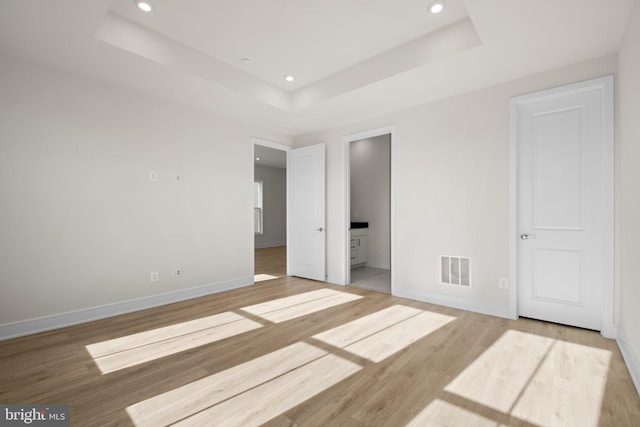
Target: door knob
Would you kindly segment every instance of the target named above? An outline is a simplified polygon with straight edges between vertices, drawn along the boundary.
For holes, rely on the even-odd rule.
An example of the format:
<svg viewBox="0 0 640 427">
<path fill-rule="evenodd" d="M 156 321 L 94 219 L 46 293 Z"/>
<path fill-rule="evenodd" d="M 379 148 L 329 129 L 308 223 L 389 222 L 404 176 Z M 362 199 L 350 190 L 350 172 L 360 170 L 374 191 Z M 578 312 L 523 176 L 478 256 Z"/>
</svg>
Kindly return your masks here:
<svg viewBox="0 0 640 427">
<path fill-rule="evenodd" d="M 521 234 L 520 237 L 522 240 L 535 239 L 536 237 L 535 235 L 523 234 Z"/>
</svg>

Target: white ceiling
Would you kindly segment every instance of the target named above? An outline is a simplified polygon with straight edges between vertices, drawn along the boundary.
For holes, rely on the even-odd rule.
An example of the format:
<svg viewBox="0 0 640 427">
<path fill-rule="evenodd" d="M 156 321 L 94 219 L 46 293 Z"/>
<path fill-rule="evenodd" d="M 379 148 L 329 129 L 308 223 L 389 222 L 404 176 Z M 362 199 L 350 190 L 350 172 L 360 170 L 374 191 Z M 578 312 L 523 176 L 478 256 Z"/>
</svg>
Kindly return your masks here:
<svg viewBox="0 0 640 427">
<path fill-rule="evenodd" d="M 255 155 L 254 164 L 257 166 L 265 166 L 277 168 L 282 169 L 286 169 L 286 151 L 276 149 L 264 146 L 256 145 L 254 147 L 254 157 Z"/>
<path fill-rule="evenodd" d="M 466 13 L 461 0 L 449 0 L 446 14 L 434 15 L 427 12 L 424 0 L 404 0 L 401 8 L 397 2 L 388 0 L 244 0 L 202 0 L 156 1 L 153 13 L 141 12 L 130 0 L 114 0 L 110 10 L 140 25 L 162 34 L 196 50 L 225 62 L 284 90 L 293 91 L 386 51 L 404 44 L 466 17 Z M 246 68 L 241 61 L 244 56 L 253 59 L 252 65 Z M 289 73 L 297 77 L 293 83 L 288 83 L 283 79 Z"/>
<path fill-rule="evenodd" d="M 427 13 L 428 0 L 179 0 L 153 0 L 155 11 L 146 15 L 136 9 L 132 0 L 0 0 L 0 53 L 88 77 L 290 135 L 298 135 L 350 123 L 608 54 L 617 52 L 634 0 L 447 0 L 447 8 L 440 16 Z M 294 73 L 296 81 L 289 85 L 282 77 Z M 248 68 L 239 61 L 246 56 L 254 61 Z"/>
</svg>

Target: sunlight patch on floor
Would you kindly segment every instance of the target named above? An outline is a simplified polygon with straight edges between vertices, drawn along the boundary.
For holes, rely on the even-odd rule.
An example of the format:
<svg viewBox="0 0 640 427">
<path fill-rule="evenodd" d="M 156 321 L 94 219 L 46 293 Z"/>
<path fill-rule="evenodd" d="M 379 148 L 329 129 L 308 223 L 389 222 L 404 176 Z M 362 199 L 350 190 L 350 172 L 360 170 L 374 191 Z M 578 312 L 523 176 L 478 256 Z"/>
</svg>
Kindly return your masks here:
<svg viewBox="0 0 640 427">
<path fill-rule="evenodd" d="M 341 304 L 357 300 L 362 298 L 362 296 L 330 289 L 321 289 L 315 291 L 307 292 L 241 308 L 243 311 L 275 323 L 278 323 L 296 318 L 333 307 Z"/>
<path fill-rule="evenodd" d="M 316 339 L 328 344 L 345 350 L 376 363 L 381 361 L 456 319 L 453 317 L 401 305 L 396 305 L 379 311 L 313 336 Z"/>
<path fill-rule="evenodd" d="M 127 411 L 135 426 L 185 425 L 201 426 L 208 425 L 243 426 L 259 425 L 279 415 L 334 385 L 362 369 L 359 365 L 306 343 L 299 342 L 268 354 L 128 407 Z"/>
<path fill-rule="evenodd" d="M 598 426 L 600 417 L 600 411 L 604 395 L 611 357 L 610 351 L 563 341 L 556 341 L 551 353 L 544 362 L 537 374 L 528 385 L 512 412 L 516 416 L 543 425 L 565 425 L 569 423 L 582 426 Z M 547 405 L 542 408 L 541 401 L 543 396 L 547 397 Z"/>
<path fill-rule="evenodd" d="M 504 413 L 510 412 L 519 396 L 536 372 L 554 343 L 553 339 L 511 330 L 504 334 L 478 358 L 472 363 L 445 388 L 445 390 L 462 396 Z"/>
<path fill-rule="evenodd" d="M 279 278 L 279 276 L 275 276 L 267 274 L 257 274 L 255 275 L 254 276 L 254 282 L 257 282 L 255 283 L 262 281 L 271 280 Z"/>
<path fill-rule="evenodd" d="M 536 425 L 565 425 L 598 426 L 611 355 L 609 351 L 517 331 L 509 330 L 444 388 L 446 391 L 500 412 Z"/>
<path fill-rule="evenodd" d="M 480 415 L 454 404 L 439 399 L 435 399 L 408 423 L 406 427 L 441 426 L 462 426 L 485 427 L 494 427 L 500 425 L 496 421 Z"/>
<path fill-rule="evenodd" d="M 87 345 L 86 348 L 103 374 L 105 374 L 147 362 L 227 338 L 262 327 L 259 323 L 232 312 L 227 312 L 218 314 L 126 336 L 93 344 Z"/>
</svg>

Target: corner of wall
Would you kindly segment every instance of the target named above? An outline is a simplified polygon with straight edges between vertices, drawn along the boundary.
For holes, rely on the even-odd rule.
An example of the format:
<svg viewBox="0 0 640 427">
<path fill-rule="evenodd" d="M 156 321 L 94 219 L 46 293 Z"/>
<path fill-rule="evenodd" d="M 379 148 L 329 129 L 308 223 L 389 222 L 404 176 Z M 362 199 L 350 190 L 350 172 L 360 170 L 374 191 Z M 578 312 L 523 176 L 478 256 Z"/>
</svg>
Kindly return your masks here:
<svg viewBox="0 0 640 427">
<path fill-rule="evenodd" d="M 617 333 L 617 338 L 616 340 L 632 379 L 637 391 L 640 395 L 640 363 L 637 358 L 622 328 L 618 326 Z"/>
</svg>

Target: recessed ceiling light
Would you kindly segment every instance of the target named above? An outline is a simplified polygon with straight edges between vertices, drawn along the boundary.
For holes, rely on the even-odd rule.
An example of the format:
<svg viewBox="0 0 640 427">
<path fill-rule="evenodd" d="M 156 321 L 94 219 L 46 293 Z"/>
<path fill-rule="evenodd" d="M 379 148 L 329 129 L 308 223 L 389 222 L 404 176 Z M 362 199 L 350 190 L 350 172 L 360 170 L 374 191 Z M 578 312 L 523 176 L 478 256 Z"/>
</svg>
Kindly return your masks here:
<svg viewBox="0 0 640 427">
<path fill-rule="evenodd" d="M 287 82 L 293 82 L 295 79 L 296 78 L 292 75 L 288 75 L 284 77 Z"/>
<path fill-rule="evenodd" d="M 141 10 L 145 12 L 151 12 L 153 8 L 152 3 L 148 0 L 134 0 L 134 4 Z"/>
<path fill-rule="evenodd" d="M 444 8 L 445 2 L 445 0 L 434 0 L 436 1 L 432 1 L 429 5 L 429 10 L 432 14 L 436 14 L 441 12 Z"/>
<path fill-rule="evenodd" d="M 256 157 L 255 159 L 256 161 L 260 161 L 260 157 Z"/>
</svg>

